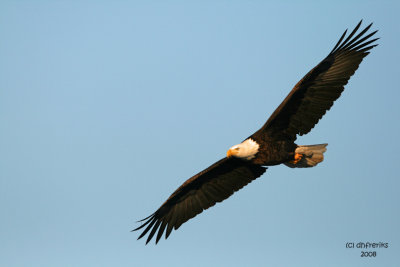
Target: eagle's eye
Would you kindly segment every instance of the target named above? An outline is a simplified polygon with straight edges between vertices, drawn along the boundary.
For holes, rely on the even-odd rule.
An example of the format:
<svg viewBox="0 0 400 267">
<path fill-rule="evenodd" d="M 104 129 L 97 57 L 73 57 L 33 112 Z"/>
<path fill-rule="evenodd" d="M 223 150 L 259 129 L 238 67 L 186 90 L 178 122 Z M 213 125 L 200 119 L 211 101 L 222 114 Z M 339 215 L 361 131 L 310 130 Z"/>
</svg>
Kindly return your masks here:
<svg viewBox="0 0 400 267">
<path fill-rule="evenodd" d="M 237 147 L 235 148 L 233 149 L 237 151 L 241 148 Z"/>
</svg>

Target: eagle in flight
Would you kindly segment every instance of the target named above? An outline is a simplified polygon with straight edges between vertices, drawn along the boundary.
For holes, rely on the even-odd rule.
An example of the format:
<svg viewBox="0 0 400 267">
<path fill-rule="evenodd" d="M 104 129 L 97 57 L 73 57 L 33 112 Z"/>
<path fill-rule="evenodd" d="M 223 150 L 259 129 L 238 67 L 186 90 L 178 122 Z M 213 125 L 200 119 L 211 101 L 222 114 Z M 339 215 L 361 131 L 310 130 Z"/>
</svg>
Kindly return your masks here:
<svg viewBox="0 0 400 267">
<path fill-rule="evenodd" d="M 343 34 L 328 56 L 302 78 L 261 128 L 242 142 L 229 148 L 225 157 L 204 170 L 185 181 L 154 213 L 141 221 L 142 225 L 131 231 L 145 229 L 138 238 L 139 239 L 149 233 L 146 244 L 156 235 L 157 244 L 164 232 L 167 239 L 173 229 L 177 230 L 181 225 L 210 207 L 228 198 L 235 192 L 262 175 L 266 171 L 268 166 L 283 164 L 292 168 L 301 168 L 312 167 L 323 161 L 327 144 L 309 145 L 295 145 L 296 135 L 303 135 L 308 133 L 331 107 L 335 100 L 339 98 L 350 78 L 355 72 L 363 59 L 373 47 L 378 46 L 374 42 L 380 38 L 370 39 L 376 32 L 367 33 L 371 27 L 372 23 L 357 34 L 362 22 L 362 20 L 346 38 L 347 29 Z"/>
</svg>

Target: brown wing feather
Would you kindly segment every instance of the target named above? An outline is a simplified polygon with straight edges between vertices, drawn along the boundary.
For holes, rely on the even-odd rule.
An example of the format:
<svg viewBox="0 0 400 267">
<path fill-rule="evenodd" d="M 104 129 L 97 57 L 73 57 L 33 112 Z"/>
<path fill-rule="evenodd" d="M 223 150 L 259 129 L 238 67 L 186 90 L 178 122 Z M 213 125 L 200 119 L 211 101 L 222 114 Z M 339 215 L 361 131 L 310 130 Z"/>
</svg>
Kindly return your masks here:
<svg viewBox="0 0 400 267">
<path fill-rule="evenodd" d="M 150 231 L 146 244 L 150 241 L 157 231 L 156 242 L 157 243 L 166 229 L 166 239 L 174 228 L 176 230 L 185 222 L 194 217 L 206 209 L 224 200 L 253 180 L 259 177 L 265 172 L 267 168 L 245 161 L 235 158 L 224 158 L 214 164 L 208 168 L 184 182 L 164 203 L 157 211 L 148 217 L 142 220 L 144 223 L 133 231 L 139 230 L 147 226 L 138 239 L 144 236 Z"/>
<path fill-rule="evenodd" d="M 354 74 L 364 57 L 368 55 L 368 51 L 378 45 L 372 43 L 378 39 L 368 39 L 378 31 L 375 31 L 365 36 L 364 35 L 372 25 L 372 23 L 353 38 L 360 26 L 362 21 L 360 22 L 347 38 L 342 42 L 346 34 L 346 30 L 334 48 L 327 57 L 300 80 L 289 94 L 271 116 L 261 129 L 253 135 L 258 135 L 269 136 L 273 138 L 278 138 L 282 137 L 295 140 L 297 134 L 302 135 L 307 134 L 318 122 L 326 112 L 330 109 L 334 102 L 341 94 L 350 77 Z"/>
</svg>

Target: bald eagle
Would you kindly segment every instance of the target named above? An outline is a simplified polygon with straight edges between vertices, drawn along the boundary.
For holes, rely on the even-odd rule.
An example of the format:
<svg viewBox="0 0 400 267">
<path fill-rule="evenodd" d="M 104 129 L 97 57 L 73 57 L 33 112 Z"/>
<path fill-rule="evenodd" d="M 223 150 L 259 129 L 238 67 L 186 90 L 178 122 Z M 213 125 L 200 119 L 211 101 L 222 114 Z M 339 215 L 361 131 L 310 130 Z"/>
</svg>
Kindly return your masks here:
<svg viewBox="0 0 400 267">
<path fill-rule="evenodd" d="M 376 32 L 367 33 L 371 27 L 372 23 L 357 34 L 362 22 L 361 20 L 353 31 L 346 37 L 347 29 L 343 34 L 328 56 L 302 78 L 261 128 L 241 143 L 233 146 L 227 152 L 227 156 L 185 181 L 152 215 L 140 221 L 142 225 L 131 231 L 139 230 L 146 227 L 137 239 L 143 238 L 150 230 L 146 243 L 147 244 L 157 232 L 156 245 L 164 232 L 167 239 L 173 229 L 177 230 L 182 224 L 199 214 L 204 210 L 228 198 L 235 192 L 262 175 L 266 171 L 268 166 L 283 164 L 292 168 L 303 168 L 312 167 L 323 161 L 327 144 L 311 145 L 295 145 L 296 136 L 307 134 L 330 108 L 335 100 L 339 98 L 350 78 L 355 72 L 363 59 L 373 47 L 378 46 L 374 42 L 380 38 L 370 39 Z"/>
</svg>

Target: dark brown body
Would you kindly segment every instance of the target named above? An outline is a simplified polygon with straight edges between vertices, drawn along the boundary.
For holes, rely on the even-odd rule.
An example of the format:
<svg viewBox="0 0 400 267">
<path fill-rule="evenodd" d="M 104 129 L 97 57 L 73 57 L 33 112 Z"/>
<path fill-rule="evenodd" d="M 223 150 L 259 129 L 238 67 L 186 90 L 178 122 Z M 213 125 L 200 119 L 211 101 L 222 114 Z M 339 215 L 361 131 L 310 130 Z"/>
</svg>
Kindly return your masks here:
<svg viewBox="0 0 400 267">
<path fill-rule="evenodd" d="M 285 140 L 286 141 L 274 141 L 254 140 L 260 145 L 258 154 L 257 153 L 255 158 L 250 161 L 255 164 L 266 166 L 278 165 L 294 159 L 294 152 L 297 146 L 294 142 Z"/>
</svg>

